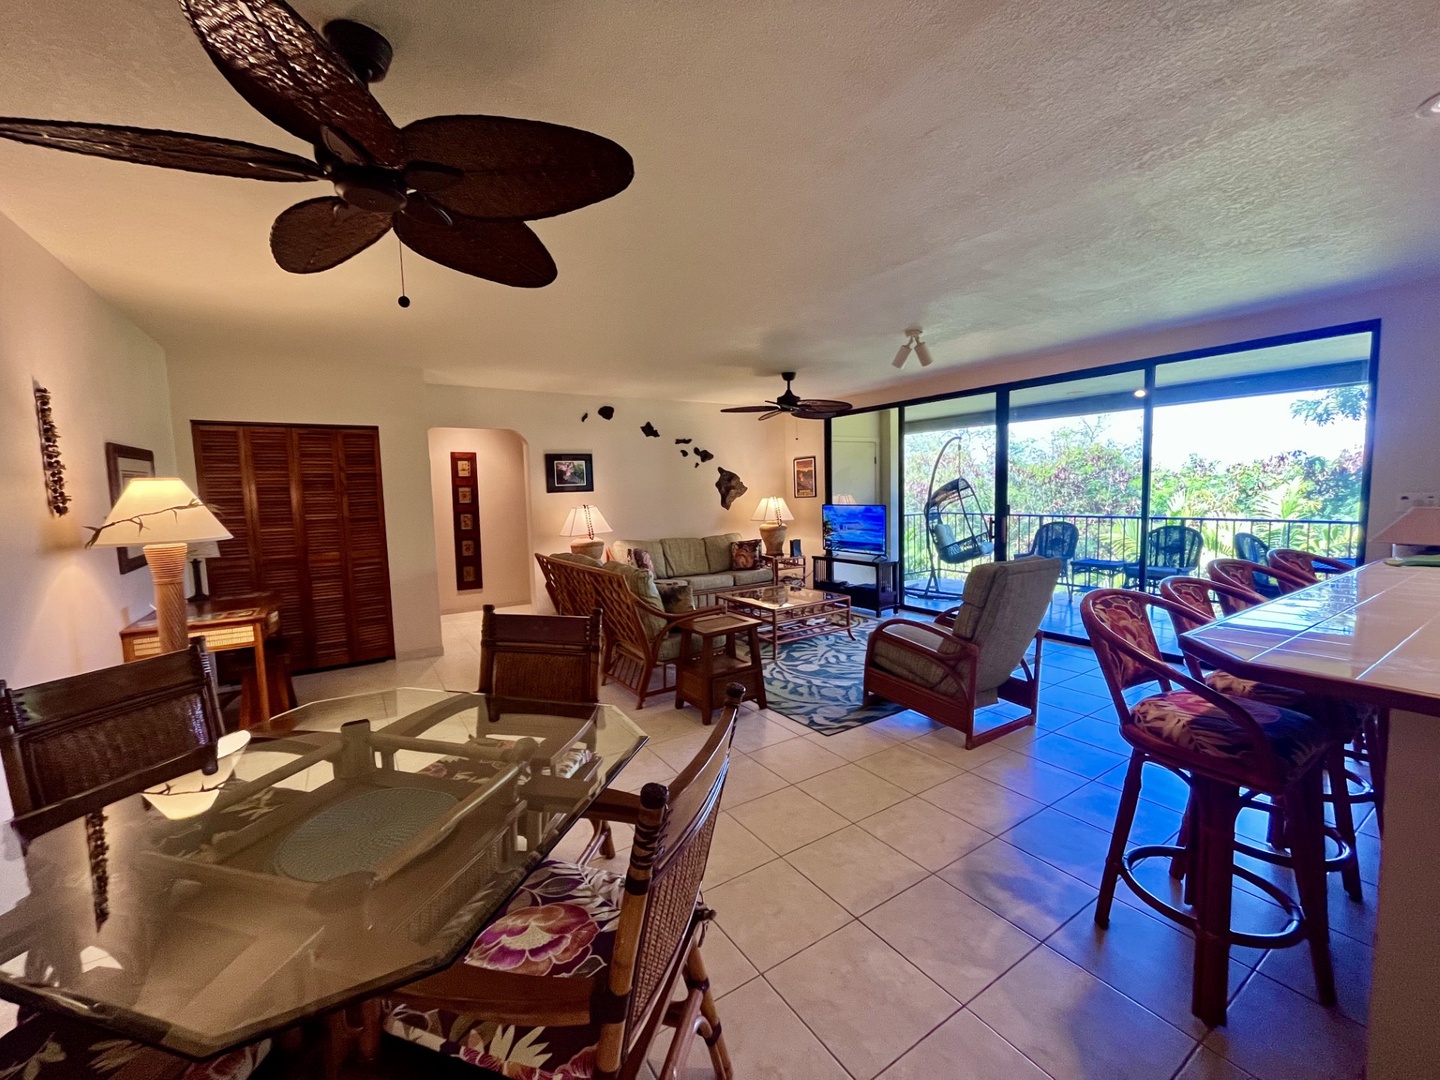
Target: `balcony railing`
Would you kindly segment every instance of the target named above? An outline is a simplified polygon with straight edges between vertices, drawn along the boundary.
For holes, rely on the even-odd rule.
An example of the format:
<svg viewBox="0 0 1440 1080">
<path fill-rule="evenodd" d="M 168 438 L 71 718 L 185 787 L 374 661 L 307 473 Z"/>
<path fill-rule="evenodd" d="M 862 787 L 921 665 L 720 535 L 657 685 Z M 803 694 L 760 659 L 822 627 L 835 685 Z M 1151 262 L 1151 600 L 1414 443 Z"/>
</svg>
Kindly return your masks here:
<svg viewBox="0 0 1440 1080">
<path fill-rule="evenodd" d="M 1051 514 L 1010 514 L 1008 520 L 1009 549 L 1013 556 L 1027 552 L 1039 527 L 1043 522 L 1062 521 L 1075 525 L 1079 533 L 1076 560 L 1138 561 L 1143 536 L 1149 529 L 1164 525 L 1183 525 L 1199 530 L 1203 539 L 1201 567 L 1212 558 L 1235 556 L 1234 538 L 1237 533 L 1251 533 L 1269 547 L 1293 547 L 1337 558 L 1353 558 L 1359 555 L 1360 522 L 1352 520 L 1324 519 L 1287 519 L 1267 517 L 1159 516 L 1150 518 L 1148 527 L 1139 515 Z M 906 513 L 903 518 L 903 545 L 904 573 L 908 588 L 924 588 L 932 572 L 924 513 Z M 939 565 L 940 579 L 962 579 L 972 562 L 990 561 L 988 555 L 969 563 Z M 959 534 L 965 530 L 965 520 L 958 514 L 941 514 L 944 521 Z"/>
</svg>

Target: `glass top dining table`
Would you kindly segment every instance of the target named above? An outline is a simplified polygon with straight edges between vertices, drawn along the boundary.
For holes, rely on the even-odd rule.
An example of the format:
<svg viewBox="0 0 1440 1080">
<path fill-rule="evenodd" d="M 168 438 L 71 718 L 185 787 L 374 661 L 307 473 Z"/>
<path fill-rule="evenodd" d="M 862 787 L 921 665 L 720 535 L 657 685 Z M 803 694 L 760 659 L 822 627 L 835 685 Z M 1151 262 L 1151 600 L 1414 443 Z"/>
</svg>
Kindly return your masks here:
<svg viewBox="0 0 1440 1080">
<path fill-rule="evenodd" d="M 268 730 L 207 781 L 197 773 L 108 805 L 102 819 L 75 820 L 22 845 L 8 828 L 0 868 L 0 998 L 84 1019 L 189 1057 L 205 1057 L 449 966 L 646 740 L 643 731 L 614 706 L 505 701 L 480 695 L 402 688 L 315 702 L 275 718 Z"/>
</svg>

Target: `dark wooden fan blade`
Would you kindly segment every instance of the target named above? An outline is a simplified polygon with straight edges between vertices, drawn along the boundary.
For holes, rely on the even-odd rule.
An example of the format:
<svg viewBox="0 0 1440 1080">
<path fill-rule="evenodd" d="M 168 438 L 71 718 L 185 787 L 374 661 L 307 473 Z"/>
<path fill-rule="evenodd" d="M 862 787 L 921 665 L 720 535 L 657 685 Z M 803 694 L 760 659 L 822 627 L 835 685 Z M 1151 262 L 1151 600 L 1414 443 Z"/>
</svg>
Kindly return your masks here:
<svg viewBox="0 0 1440 1080">
<path fill-rule="evenodd" d="M 841 401 L 826 399 L 803 399 L 797 402 L 797 409 L 817 412 L 840 413 L 850 411 L 853 407 L 850 403 Z"/>
<path fill-rule="evenodd" d="M 761 413 L 774 411 L 775 406 L 769 404 L 754 406 L 725 408 L 719 411 L 725 413 Z"/>
<path fill-rule="evenodd" d="M 324 128 L 335 129 L 363 148 L 378 165 L 397 168 L 405 163 L 400 134 L 366 87 L 331 45 L 282 0 L 181 0 L 182 8 L 212 61 L 241 96 L 272 122 L 313 145 L 324 146 Z"/>
<path fill-rule="evenodd" d="M 464 179 L 432 191 L 435 198 L 446 206 L 474 218 L 531 220 L 562 214 L 615 195 L 629 185 L 635 172 L 629 152 L 610 140 L 590 132 L 549 123 L 494 116 L 457 115 L 432 117 L 407 125 L 401 132 L 408 161 L 431 162 L 464 170 Z"/>
<path fill-rule="evenodd" d="M 77 122 L 52 121 L 18 118 L 0 118 L 0 137 L 24 143 L 76 153 L 179 170 L 283 182 L 308 181 L 322 178 L 321 169 L 312 161 L 278 150 L 236 141 L 168 131 Z"/>
<path fill-rule="evenodd" d="M 776 408 L 768 411 L 763 415 L 759 416 L 757 420 L 765 421 L 785 412 L 786 410 Z"/>
<path fill-rule="evenodd" d="M 515 287 L 536 288 L 550 284 L 558 276 L 555 263 L 541 241 L 524 223 L 517 221 L 482 221 L 451 212 L 453 223 L 448 226 L 430 223 L 404 213 L 395 216 L 395 230 L 402 241 L 420 255 L 457 271 Z"/>
<path fill-rule="evenodd" d="M 821 420 L 832 419 L 844 415 L 851 410 L 846 409 L 840 410 L 817 410 L 807 409 L 802 406 L 792 410 L 792 415 L 800 419 L 815 420 Z"/>
<path fill-rule="evenodd" d="M 327 270 L 347 260 L 373 244 L 390 230 L 392 215 L 355 210 L 336 197 L 322 197 L 297 204 L 282 212 L 273 224 L 270 236 L 271 249 L 277 263 L 288 272 L 302 274 Z"/>
</svg>

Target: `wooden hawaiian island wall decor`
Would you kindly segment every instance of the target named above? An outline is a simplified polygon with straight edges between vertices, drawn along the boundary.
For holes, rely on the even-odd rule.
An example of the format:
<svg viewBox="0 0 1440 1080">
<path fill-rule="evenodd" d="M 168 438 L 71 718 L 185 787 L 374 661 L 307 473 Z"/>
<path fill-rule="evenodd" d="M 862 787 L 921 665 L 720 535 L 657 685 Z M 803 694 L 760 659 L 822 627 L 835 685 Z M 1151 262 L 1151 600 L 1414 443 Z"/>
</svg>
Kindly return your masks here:
<svg viewBox="0 0 1440 1080">
<path fill-rule="evenodd" d="M 461 591 L 481 589 L 483 585 L 477 490 L 477 455 L 472 452 L 452 452 L 450 456 L 456 575 L 456 588 Z"/>
</svg>

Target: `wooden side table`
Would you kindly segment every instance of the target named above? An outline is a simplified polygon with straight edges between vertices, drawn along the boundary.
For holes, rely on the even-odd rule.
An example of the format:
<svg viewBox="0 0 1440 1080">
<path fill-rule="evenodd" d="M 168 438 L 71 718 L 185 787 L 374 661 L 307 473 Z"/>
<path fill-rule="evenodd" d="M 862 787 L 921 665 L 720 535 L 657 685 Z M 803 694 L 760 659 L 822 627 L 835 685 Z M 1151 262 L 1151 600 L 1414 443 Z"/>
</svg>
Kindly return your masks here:
<svg viewBox="0 0 1440 1080">
<path fill-rule="evenodd" d="M 758 620 L 733 614 L 721 614 L 699 618 L 681 625 L 680 653 L 676 663 L 676 708 L 689 702 L 699 708 L 705 725 L 711 725 L 714 711 L 723 705 L 727 685 L 739 682 L 745 689 L 744 700 L 755 700 L 763 709 L 768 707 L 761 661 Z M 748 657 L 738 656 L 737 644 L 742 634 L 746 638 Z"/>
<path fill-rule="evenodd" d="M 800 586 L 804 586 L 807 574 L 806 569 L 806 561 L 804 556 L 777 555 L 762 554 L 760 558 L 762 563 L 771 569 L 773 584 L 778 585 L 787 580 L 796 580 L 796 574 L 784 572 L 798 570 L 798 581 Z"/>
</svg>

